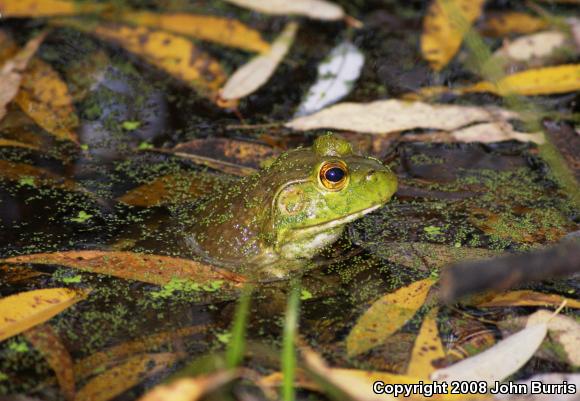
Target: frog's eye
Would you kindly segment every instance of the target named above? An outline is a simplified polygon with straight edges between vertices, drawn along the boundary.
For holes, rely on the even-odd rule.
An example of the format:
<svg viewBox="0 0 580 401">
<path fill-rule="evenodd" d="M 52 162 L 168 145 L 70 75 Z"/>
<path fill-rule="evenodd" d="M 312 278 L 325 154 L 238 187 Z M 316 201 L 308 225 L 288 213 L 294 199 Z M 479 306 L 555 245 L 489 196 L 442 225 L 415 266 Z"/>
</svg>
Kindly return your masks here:
<svg viewBox="0 0 580 401">
<path fill-rule="evenodd" d="M 348 176 L 348 172 L 347 167 L 345 163 L 341 161 L 331 161 L 324 163 L 321 167 L 319 175 L 320 180 L 324 187 L 330 190 L 338 191 L 344 188 L 346 184 Z"/>
</svg>

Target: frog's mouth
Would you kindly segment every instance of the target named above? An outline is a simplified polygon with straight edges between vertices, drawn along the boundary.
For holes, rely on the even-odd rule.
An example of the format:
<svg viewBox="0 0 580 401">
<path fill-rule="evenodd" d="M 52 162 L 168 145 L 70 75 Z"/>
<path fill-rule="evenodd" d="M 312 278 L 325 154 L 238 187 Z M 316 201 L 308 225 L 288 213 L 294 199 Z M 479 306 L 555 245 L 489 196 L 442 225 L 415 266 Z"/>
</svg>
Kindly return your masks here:
<svg viewBox="0 0 580 401">
<path fill-rule="evenodd" d="M 340 227 L 361 217 L 374 211 L 384 205 L 381 203 L 358 211 L 354 212 L 337 219 L 326 222 L 298 228 L 291 229 L 286 240 L 286 241 L 290 241 L 296 238 L 303 238 L 311 235 L 313 236 L 319 233 L 332 230 L 334 228 Z"/>
</svg>

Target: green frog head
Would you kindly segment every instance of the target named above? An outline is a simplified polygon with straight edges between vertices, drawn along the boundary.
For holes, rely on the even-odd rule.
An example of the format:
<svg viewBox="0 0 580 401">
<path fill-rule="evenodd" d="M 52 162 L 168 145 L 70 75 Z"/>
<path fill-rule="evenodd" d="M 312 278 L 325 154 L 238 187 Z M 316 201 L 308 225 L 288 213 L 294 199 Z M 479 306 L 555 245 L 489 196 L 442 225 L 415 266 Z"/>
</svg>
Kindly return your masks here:
<svg viewBox="0 0 580 401">
<path fill-rule="evenodd" d="M 388 201 L 397 189 L 396 176 L 377 159 L 355 154 L 348 142 L 330 133 L 317 139 L 311 148 L 300 148 L 284 153 L 266 169 L 255 175 L 247 178 L 223 193 L 218 194 L 198 210 L 198 217 L 192 235 L 188 237 L 190 245 L 210 262 L 238 269 L 247 273 L 248 269 L 267 277 L 284 277 L 291 271 L 302 266 L 323 248 L 338 239 L 347 224 L 380 207 Z"/>
</svg>

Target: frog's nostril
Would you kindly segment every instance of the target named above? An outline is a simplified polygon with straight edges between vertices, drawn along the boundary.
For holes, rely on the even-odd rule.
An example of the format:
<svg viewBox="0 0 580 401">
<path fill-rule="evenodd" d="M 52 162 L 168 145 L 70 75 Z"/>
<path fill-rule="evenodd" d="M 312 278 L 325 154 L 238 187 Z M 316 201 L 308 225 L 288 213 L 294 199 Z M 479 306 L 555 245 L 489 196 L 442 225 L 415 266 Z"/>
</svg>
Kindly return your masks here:
<svg viewBox="0 0 580 401">
<path fill-rule="evenodd" d="M 366 178 L 366 180 L 369 181 L 372 179 L 376 171 L 375 170 L 371 170 L 367 173 Z"/>
</svg>

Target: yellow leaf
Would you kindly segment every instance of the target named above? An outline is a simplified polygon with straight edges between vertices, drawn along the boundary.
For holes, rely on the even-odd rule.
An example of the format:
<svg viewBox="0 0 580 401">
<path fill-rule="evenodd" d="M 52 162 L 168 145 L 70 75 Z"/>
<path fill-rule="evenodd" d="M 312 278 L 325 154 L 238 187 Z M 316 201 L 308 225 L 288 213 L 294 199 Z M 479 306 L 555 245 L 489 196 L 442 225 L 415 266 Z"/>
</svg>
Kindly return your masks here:
<svg viewBox="0 0 580 401">
<path fill-rule="evenodd" d="M 33 17 L 37 18 L 41 17 L 54 16 L 77 15 L 83 13 L 99 12 L 105 9 L 106 6 L 101 4 L 94 4 L 85 2 L 60 0 L 0 0 L 0 13 L 4 18 L 17 17 Z"/>
<path fill-rule="evenodd" d="M 225 0 L 231 3 L 241 7 L 268 14 L 279 15 L 300 15 L 315 19 L 328 20 L 337 20 L 345 17 L 344 11 L 341 6 L 325 0 L 294 0 L 290 1 L 284 0 Z"/>
<path fill-rule="evenodd" d="M 210 392 L 222 386 L 236 378 L 238 375 L 231 371 L 223 371 L 208 375 L 204 375 L 191 378 L 185 378 L 174 381 L 168 384 L 163 384 L 154 388 L 138 400 L 140 401 L 197 401 L 205 394 Z"/>
<path fill-rule="evenodd" d="M 187 279 L 200 284 L 204 284 L 219 280 L 225 280 L 224 285 L 237 287 L 245 280 L 242 276 L 196 261 L 159 255 L 134 253 L 130 252 L 84 251 L 68 251 L 64 252 L 44 253 L 20 256 L 4 259 L 3 262 L 14 263 L 54 264 L 122 278 L 136 280 L 161 285 L 167 284 L 173 279 Z"/>
<path fill-rule="evenodd" d="M 254 92 L 267 82 L 288 51 L 294 40 L 298 27 L 298 23 L 290 22 L 272 45 L 270 51 L 252 59 L 237 70 L 226 83 L 221 91 L 220 98 L 227 100 L 232 100 L 242 98 Z"/>
<path fill-rule="evenodd" d="M 232 19 L 206 15 L 199 15 L 179 13 L 171 14 L 161 14 L 143 11 L 137 11 L 133 12 L 127 12 L 115 17 L 132 24 L 158 29 L 213 42 L 228 46 L 250 51 L 262 53 L 267 52 L 270 48 L 270 44 L 263 39 L 259 32 L 236 20 Z"/>
<path fill-rule="evenodd" d="M 580 64 L 565 65 L 528 70 L 506 76 L 495 84 L 488 82 L 481 82 L 465 88 L 457 89 L 461 92 L 490 92 L 502 96 L 511 94 L 528 95 L 544 95 L 560 93 L 572 92 L 580 90 Z"/>
<path fill-rule="evenodd" d="M 54 316 L 83 299 L 88 295 L 88 291 L 73 290 L 65 288 L 54 288 L 48 289 L 35 290 L 21 293 L 0 299 L 0 341 L 21 333 L 29 329 L 50 319 Z"/>
<path fill-rule="evenodd" d="M 79 122 L 73 107 L 73 100 L 66 85 L 50 65 L 39 59 L 33 59 L 23 77 L 21 88 L 15 100 L 23 111 L 27 114 L 41 127 L 60 140 L 67 140 L 78 143 L 78 138 L 75 131 Z"/>
<path fill-rule="evenodd" d="M 77 394 L 75 401 L 107 401 L 114 398 L 120 394 L 140 383 L 147 378 L 152 376 L 166 369 L 174 364 L 182 355 L 175 353 L 156 353 L 152 354 L 142 354 L 130 358 L 121 364 L 97 376 L 88 382 Z"/>
<path fill-rule="evenodd" d="M 566 306 L 571 308 L 580 309 L 580 301 L 554 294 L 550 294 L 527 290 L 518 290 L 516 291 L 511 291 L 495 295 L 490 300 L 487 296 L 482 300 L 476 304 L 479 307 L 502 307 L 525 306 L 550 306 L 557 307 L 565 300 L 567 301 Z"/>
<path fill-rule="evenodd" d="M 433 363 L 436 360 L 445 357 L 445 351 L 439 335 L 437 324 L 437 316 L 440 308 L 434 307 L 429 311 L 422 324 L 418 335 L 413 347 L 411 358 L 407 371 L 407 375 L 418 377 L 425 379 L 435 370 Z"/>
<path fill-rule="evenodd" d="M 465 35 L 475 20 L 480 16 L 484 0 L 432 0 L 424 20 L 424 27 L 421 39 L 421 50 L 424 59 L 428 61 L 434 70 L 438 71 L 445 67 L 458 51 Z"/>
<path fill-rule="evenodd" d="M 415 282 L 392 293 L 387 294 L 375 301 L 371 306 L 358 320 L 350 332 L 346 340 L 346 348 L 349 356 L 354 356 L 367 351 L 378 345 L 399 329 L 413 317 L 417 311 L 424 303 L 431 286 L 436 282 L 429 278 Z"/>
<path fill-rule="evenodd" d="M 35 145 L 22 142 L 8 139 L 0 138 L 0 147 L 16 147 L 25 148 L 33 150 L 39 150 L 38 146 L 35 146 Z"/>
<path fill-rule="evenodd" d="M 30 329 L 23 334 L 24 336 L 34 347 L 38 351 L 43 355 L 49 365 L 54 371 L 62 393 L 65 399 L 69 401 L 73 401 L 75 394 L 75 379 L 72 359 L 68 351 L 60 339 L 58 335 L 49 324 L 43 324 Z"/>
<path fill-rule="evenodd" d="M 536 32 L 548 27 L 549 23 L 545 20 L 522 12 L 508 12 L 494 13 L 487 16 L 480 30 L 484 36 L 499 37 L 506 36 L 510 34 L 528 34 Z"/>
</svg>

